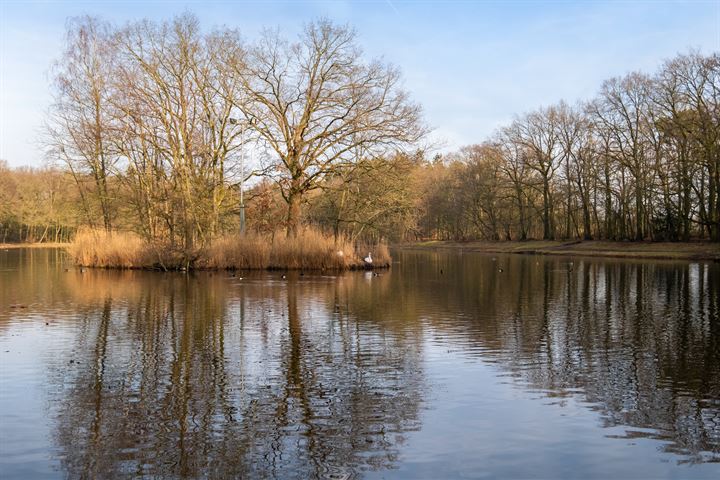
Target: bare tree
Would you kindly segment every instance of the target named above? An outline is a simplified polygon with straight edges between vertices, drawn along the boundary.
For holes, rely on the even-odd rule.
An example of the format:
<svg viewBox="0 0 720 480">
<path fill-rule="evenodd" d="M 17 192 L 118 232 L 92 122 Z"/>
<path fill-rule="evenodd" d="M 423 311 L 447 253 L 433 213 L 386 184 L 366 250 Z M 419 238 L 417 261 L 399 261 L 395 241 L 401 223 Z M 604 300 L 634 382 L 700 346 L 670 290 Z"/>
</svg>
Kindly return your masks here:
<svg viewBox="0 0 720 480">
<path fill-rule="evenodd" d="M 511 195 L 517 210 L 519 238 L 522 241 L 527 240 L 529 227 L 528 199 L 527 186 L 530 183 L 531 173 L 526 161 L 527 156 L 525 147 L 513 141 L 513 131 L 509 128 L 505 128 L 498 133 L 498 137 L 495 141 L 496 148 L 501 153 L 503 161 L 501 165 L 501 169 L 510 182 L 511 186 Z"/>
<path fill-rule="evenodd" d="M 91 211 L 91 203 L 99 207 L 104 229 L 111 230 L 114 213 L 114 198 L 110 185 L 110 177 L 117 159 L 110 147 L 108 101 L 115 53 L 110 40 L 111 30 L 108 24 L 95 18 L 86 16 L 70 20 L 67 29 L 65 49 L 60 60 L 54 65 L 54 100 L 46 126 L 47 142 L 50 156 L 63 162 L 71 172 L 79 189 L 87 219 L 92 225 L 94 216 Z"/>
<path fill-rule="evenodd" d="M 571 238 L 570 226 L 573 215 L 573 201 L 579 200 L 582 216 L 583 238 L 587 240 L 592 239 L 591 214 L 591 204 L 590 195 L 596 173 L 594 166 L 596 159 L 594 132 L 591 123 L 581 108 L 573 108 L 562 102 L 558 108 L 559 121 L 558 123 L 560 142 L 563 152 L 564 175 L 566 182 L 566 225 L 565 238 Z"/>
<path fill-rule="evenodd" d="M 415 207 L 413 199 L 413 186 L 409 179 L 415 169 L 419 167 L 423 155 L 419 152 L 412 156 L 403 154 L 395 155 L 389 158 L 381 157 L 366 160 L 345 170 L 338 169 L 332 179 L 328 178 L 321 194 L 316 196 L 311 204 L 312 219 L 332 229 L 336 239 L 342 231 L 346 231 L 354 242 L 360 237 L 369 238 L 387 237 L 394 234 L 398 228 L 411 229 Z"/>
<path fill-rule="evenodd" d="M 690 188 L 698 199 L 699 222 L 713 240 L 720 241 L 720 54 L 705 56 L 693 52 L 686 55 L 682 55 L 666 63 L 661 73 L 661 91 L 665 94 L 663 103 L 667 112 L 667 118 L 663 125 L 668 136 L 689 150 L 686 155 L 681 156 L 679 164 L 684 174 L 682 182 L 683 194 L 683 212 L 690 210 Z M 691 181 L 692 166 L 699 168 Z"/>
<path fill-rule="evenodd" d="M 410 101 L 406 92 L 401 88 L 399 71 L 395 67 L 376 61 L 364 63 L 352 29 L 323 20 L 307 25 L 298 42 L 290 43 L 276 31 L 266 31 L 259 42 L 249 50 L 246 61 L 229 62 L 235 76 L 242 81 L 247 94 L 237 105 L 262 140 L 268 144 L 274 155 L 265 173 L 276 181 L 287 204 L 287 235 L 296 235 L 301 215 L 301 205 L 307 192 L 320 187 L 327 176 L 364 158 L 372 158 L 404 147 L 420 138 L 424 132 L 420 107 Z"/>
<path fill-rule="evenodd" d="M 635 230 L 635 239 L 640 240 L 645 239 L 646 206 L 644 200 L 645 190 L 648 186 L 648 147 L 647 142 L 649 87 L 649 77 L 639 73 L 633 73 L 621 78 L 614 78 L 606 81 L 602 86 L 598 101 L 594 103 L 595 108 L 592 112 L 610 135 L 610 154 L 629 171 L 633 179 Z"/>
<path fill-rule="evenodd" d="M 514 121 L 508 131 L 511 140 L 524 148 L 525 162 L 528 167 L 538 173 L 540 177 L 540 189 L 543 200 L 542 218 L 543 224 L 543 239 L 554 239 L 554 234 L 552 182 L 555 174 L 560 165 L 560 160 L 563 153 L 561 148 L 559 131 L 558 130 L 559 116 L 556 107 L 551 107 L 538 110 Z"/>
<path fill-rule="evenodd" d="M 227 176 L 231 153 L 240 147 L 240 128 L 232 120 L 234 85 L 223 78 L 220 52 L 238 44 L 232 32 L 203 35 L 194 16 L 187 14 L 160 25 L 145 21 L 130 25 L 116 34 L 119 62 L 115 73 L 116 85 L 113 100 L 117 113 L 115 144 L 129 163 L 124 180 L 131 190 L 144 233 L 148 239 L 167 241 L 181 249 L 187 263 L 191 263 L 197 249 L 205 245 L 219 230 L 222 214 L 229 208 Z"/>
</svg>

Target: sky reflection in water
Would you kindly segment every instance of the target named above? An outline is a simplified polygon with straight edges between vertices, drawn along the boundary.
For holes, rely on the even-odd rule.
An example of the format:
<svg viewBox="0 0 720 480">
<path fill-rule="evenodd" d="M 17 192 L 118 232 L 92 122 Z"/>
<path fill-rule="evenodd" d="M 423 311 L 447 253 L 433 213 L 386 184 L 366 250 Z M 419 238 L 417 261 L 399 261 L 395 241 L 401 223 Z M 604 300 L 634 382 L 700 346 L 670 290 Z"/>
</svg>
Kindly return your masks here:
<svg viewBox="0 0 720 480">
<path fill-rule="evenodd" d="M 70 477 L 120 478 L 141 476 L 283 478 L 594 477 L 623 476 L 717 478 L 720 465 L 720 265 L 708 263 L 640 262 L 594 259 L 415 252 L 396 252 L 394 268 L 376 277 L 359 272 L 339 275 L 244 273 L 242 280 L 226 272 L 190 274 L 68 270 L 58 250 L 12 250 L 0 253 L 0 353 L 2 360 L 0 399 L 0 471 L 17 478 Z"/>
</svg>

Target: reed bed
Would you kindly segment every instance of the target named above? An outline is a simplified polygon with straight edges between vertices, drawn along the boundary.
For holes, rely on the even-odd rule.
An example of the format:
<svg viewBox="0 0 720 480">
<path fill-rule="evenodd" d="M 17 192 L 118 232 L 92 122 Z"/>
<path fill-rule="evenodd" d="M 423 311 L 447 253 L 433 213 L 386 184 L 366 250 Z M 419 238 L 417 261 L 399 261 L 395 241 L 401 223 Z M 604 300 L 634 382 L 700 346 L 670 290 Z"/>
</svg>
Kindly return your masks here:
<svg viewBox="0 0 720 480">
<path fill-rule="evenodd" d="M 150 246 L 138 236 L 129 232 L 109 232 L 97 229 L 80 229 L 67 249 L 75 264 L 82 266 L 89 266 L 103 268 L 140 268 L 152 266 L 153 263 Z"/>
<path fill-rule="evenodd" d="M 391 258 L 386 244 L 355 246 L 347 237 L 327 235 L 316 229 L 309 228 L 299 231 L 297 237 L 286 237 L 283 232 L 273 236 L 250 233 L 243 235 L 227 235 L 216 239 L 196 254 L 190 268 L 201 269 L 231 269 L 324 270 L 340 270 L 390 267 Z M 178 269 L 184 266 L 179 255 L 171 253 L 172 249 L 150 245 L 135 234 L 124 232 L 111 232 L 85 229 L 78 232 L 67 249 L 75 263 L 81 266 L 105 268 L 148 269 Z M 373 264 L 368 266 L 364 260 L 368 252 L 372 252 Z"/>
</svg>

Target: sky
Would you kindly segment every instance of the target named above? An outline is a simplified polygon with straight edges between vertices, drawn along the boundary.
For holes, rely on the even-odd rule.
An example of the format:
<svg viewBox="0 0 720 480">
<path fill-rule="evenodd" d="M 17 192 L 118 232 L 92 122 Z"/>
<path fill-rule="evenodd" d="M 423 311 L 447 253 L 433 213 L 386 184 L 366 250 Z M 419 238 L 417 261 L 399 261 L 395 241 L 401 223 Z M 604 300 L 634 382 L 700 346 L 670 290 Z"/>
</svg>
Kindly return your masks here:
<svg viewBox="0 0 720 480">
<path fill-rule="evenodd" d="M 49 69 L 61 53 L 66 22 L 69 17 L 91 14 L 119 25 L 145 18 L 161 21 L 188 10 L 198 16 L 204 29 L 225 26 L 239 29 L 247 41 L 252 41 L 264 27 L 278 27 L 292 37 L 309 21 L 322 17 L 353 26 L 367 59 L 381 58 L 401 68 L 405 87 L 422 107 L 434 142 L 443 152 L 483 141 L 516 115 L 563 100 L 571 103 L 592 98 L 605 79 L 637 70 L 652 73 L 667 59 L 693 48 L 704 53 L 720 52 L 720 0 L 550 1 L 513 0 L 503 1 L 440 0 L 312 1 L 163 1 L 151 0 L 99 1 L 32 1 L 0 0 L 0 157 L 13 166 L 40 166 L 45 162 L 39 140 L 44 117 L 51 102 Z"/>
</svg>

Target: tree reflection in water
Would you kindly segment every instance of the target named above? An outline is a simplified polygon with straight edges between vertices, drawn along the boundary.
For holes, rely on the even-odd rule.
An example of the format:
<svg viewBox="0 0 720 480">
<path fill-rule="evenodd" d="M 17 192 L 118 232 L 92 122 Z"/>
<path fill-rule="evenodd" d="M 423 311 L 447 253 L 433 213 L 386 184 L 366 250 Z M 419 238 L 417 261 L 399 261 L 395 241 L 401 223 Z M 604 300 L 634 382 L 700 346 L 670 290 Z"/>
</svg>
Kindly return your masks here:
<svg viewBox="0 0 720 480">
<path fill-rule="evenodd" d="M 537 258 L 518 256 L 503 256 L 504 274 L 498 275 L 491 258 L 480 255 L 431 254 L 406 252 L 400 259 L 406 272 L 413 272 L 389 295 L 396 296 L 420 290 L 414 316 L 427 311 L 430 304 L 443 306 L 433 318 L 433 329 L 449 333 L 447 344 L 464 345 L 469 353 L 493 360 L 526 388 L 539 391 L 560 403 L 567 397 L 580 395 L 582 401 L 600 413 L 604 427 L 627 426 L 626 436 L 654 438 L 664 441 L 666 451 L 682 454 L 688 462 L 720 461 L 720 267 L 717 263 L 655 262 L 622 261 L 609 259 L 574 259 L 571 269 L 570 260 L 562 257 Z M 457 287 L 439 291 L 435 282 L 440 268 L 454 276 L 449 282 Z M 425 279 L 415 283 L 409 279 Z"/>
<path fill-rule="evenodd" d="M 418 428 L 418 414 L 422 399 L 421 346 L 417 337 L 366 325 L 347 312 L 345 292 L 352 287 L 353 277 L 302 282 L 294 275 L 286 281 L 248 280 L 241 286 L 228 286 L 227 279 L 202 275 L 198 278 L 144 274 L 117 275 L 93 271 L 93 296 L 105 289 L 108 296 L 86 311 L 72 362 L 61 377 L 65 390 L 58 395 L 57 442 L 62 451 L 63 467 L 71 477 L 114 478 L 122 475 L 240 477 L 351 478 L 362 470 L 393 467 L 404 432 Z M 141 286 L 133 295 L 114 298 L 110 291 L 130 278 Z"/>
<path fill-rule="evenodd" d="M 190 275 L 107 271 L 65 272 L 54 255 L 37 252 L 19 257 L 24 267 L 0 265 L 5 287 L 0 290 L 0 333 L 6 338 L 27 322 L 51 320 L 56 342 L 41 344 L 50 377 L 28 380 L 47 384 L 49 410 L 61 467 L 69 477 L 108 478 L 131 476 L 290 478 L 352 478 L 366 471 L 403 466 L 399 455 L 409 431 L 421 429 L 420 416 L 458 421 L 447 430 L 468 443 L 478 438 L 452 411 L 487 413 L 482 384 L 466 384 L 464 399 L 449 398 L 437 384 L 437 352 L 458 352 L 444 364 L 484 365 L 532 395 L 562 405 L 572 402 L 596 411 L 602 427 L 620 427 L 597 431 L 599 435 L 654 438 L 667 453 L 683 462 L 720 461 L 720 265 L 707 263 L 621 261 L 604 259 L 570 259 L 560 257 L 490 256 L 449 253 L 397 252 L 398 265 L 378 278 L 355 272 L 340 276 L 251 274 L 241 281 L 223 272 Z M 434 439 L 428 442 L 441 456 L 449 452 Z M 28 305 L 22 312 L 2 307 L 13 302 Z M 526 431 L 528 439 L 544 432 Z M 48 412 L 35 414 L 44 421 Z"/>
</svg>

